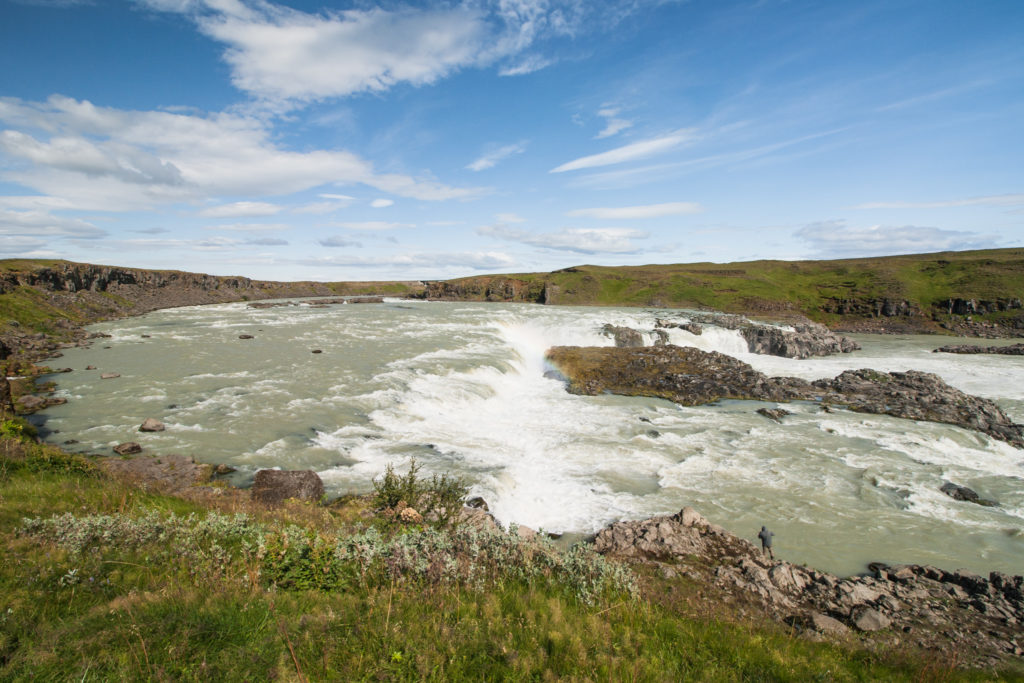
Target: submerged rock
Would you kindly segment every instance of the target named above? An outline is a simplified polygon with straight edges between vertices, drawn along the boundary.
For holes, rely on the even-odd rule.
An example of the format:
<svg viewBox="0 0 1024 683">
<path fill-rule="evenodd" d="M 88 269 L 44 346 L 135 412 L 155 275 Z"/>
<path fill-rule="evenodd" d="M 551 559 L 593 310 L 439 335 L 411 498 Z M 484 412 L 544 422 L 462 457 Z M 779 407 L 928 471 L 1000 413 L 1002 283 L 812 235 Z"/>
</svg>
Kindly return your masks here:
<svg viewBox="0 0 1024 683">
<path fill-rule="evenodd" d="M 759 408 L 757 413 L 774 421 L 781 423 L 783 417 L 793 414 L 791 412 L 781 408 Z"/>
<path fill-rule="evenodd" d="M 941 486 L 939 490 L 949 496 L 956 500 L 970 502 L 988 507 L 998 507 L 999 503 L 993 500 L 982 498 L 973 490 L 967 487 L 958 485 L 951 482 L 946 482 Z"/>
</svg>

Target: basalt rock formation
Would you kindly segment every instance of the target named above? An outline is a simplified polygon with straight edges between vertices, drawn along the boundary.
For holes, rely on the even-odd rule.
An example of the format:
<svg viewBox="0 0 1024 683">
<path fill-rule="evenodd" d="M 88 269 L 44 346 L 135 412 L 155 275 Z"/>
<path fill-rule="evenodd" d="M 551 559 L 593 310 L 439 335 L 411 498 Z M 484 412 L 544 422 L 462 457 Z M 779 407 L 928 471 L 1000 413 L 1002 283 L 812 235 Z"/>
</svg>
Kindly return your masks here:
<svg viewBox="0 0 1024 683">
<path fill-rule="evenodd" d="M 1024 355 L 1024 344 L 1019 343 L 1006 346 L 994 346 L 984 347 L 976 345 L 948 345 L 932 350 L 936 353 L 975 354 L 1017 355 Z"/>
<path fill-rule="evenodd" d="M 789 328 L 757 323 L 735 314 L 698 313 L 688 315 L 686 322 L 675 322 L 665 319 L 656 319 L 656 328 L 679 328 L 697 335 L 702 333 L 704 325 L 712 325 L 732 330 L 738 330 L 746 342 L 749 351 L 753 353 L 799 359 L 851 352 L 861 348 L 857 342 L 844 336 L 838 335 L 825 326 L 808 321 L 794 324 Z"/>
<path fill-rule="evenodd" d="M 617 522 L 600 531 L 594 539 L 594 549 L 603 554 L 660 567 L 663 578 L 681 576 L 705 586 L 715 601 L 755 605 L 754 609 L 806 632 L 842 636 L 852 631 L 888 631 L 923 649 L 946 650 L 954 647 L 973 665 L 988 666 L 1005 658 L 1024 655 L 1021 625 L 1024 621 L 1024 577 L 992 572 L 987 578 L 962 570 L 951 572 L 929 566 L 872 564 L 872 574 L 845 578 L 784 561 L 767 559 L 753 544 L 726 531 L 688 507 L 678 513 L 637 521 Z"/>
<path fill-rule="evenodd" d="M 546 359 L 565 377 L 569 392 L 587 395 L 606 393 L 664 398 L 683 405 L 701 405 L 724 399 L 779 401 L 807 400 L 846 407 L 855 411 L 943 423 L 975 430 L 1024 449 L 1024 427 L 1014 423 L 992 401 L 966 394 L 948 385 L 937 375 L 915 371 L 889 373 L 866 369 L 844 372 L 835 378 L 812 382 L 790 377 L 768 377 L 742 361 L 720 353 L 670 345 L 638 348 L 584 347 L 553 347 L 546 352 Z"/>
</svg>

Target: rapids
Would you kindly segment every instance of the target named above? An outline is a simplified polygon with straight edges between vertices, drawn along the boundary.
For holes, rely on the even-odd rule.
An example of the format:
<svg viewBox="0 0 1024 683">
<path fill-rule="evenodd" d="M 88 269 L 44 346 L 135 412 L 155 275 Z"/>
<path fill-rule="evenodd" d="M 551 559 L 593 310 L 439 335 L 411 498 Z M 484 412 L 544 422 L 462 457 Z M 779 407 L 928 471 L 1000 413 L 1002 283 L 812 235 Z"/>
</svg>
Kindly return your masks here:
<svg viewBox="0 0 1024 683">
<path fill-rule="evenodd" d="M 559 381 L 545 377 L 544 350 L 555 345 L 612 345 L 600 330 L 605 322 L 651 331 L 655 319 L 679 312 L 502 304 L 434 303 L 388 300 L 384 303 L 254 309 L 238 304 L 171 309 L 89 328 L 112 335 L 85 349 L 71 349 L 51 365 L 71 366 L 75 372 L 51 376 L 69 402 L 36 415 L 49 441 L 83 451 L 108 454 L 115 444 L 136 439 L 150 453 L 181 453 L 236 467 L 232 482 L 245 486 L 260 467 L 315 468 L 331 494 L 366 491 L 389 462 L 402 472 L 414 455 L 427 473 L 448 471 L 466 476 L 500 521 L 576 536 L 594 532 L 611 521 L 675 512 L 686 504 L 752 542 L 763 523 L 775 532 L 777 556 L 841 574 L 860 573 L 869 561 L 929 563 L 945 568 L 1020 573 L 1024 565 L 1024 451 L 956 427 L 837 410 L 827 415 L 808 402 L 785 405 L 793 414 L 780 425 L 755 413 L 762 403 L 733 401 L 689 409 L 658 399 L 569 395 Z M 1024 422 L 1024 357 L 931 354 L 950 337 L 857 337 L 864 350 L 823 359 L 793 360 L 749 354 L 737 332 L 708 327 L 701 336 L 670 329 L 672 343 L 728 353 L 769 374 L 819 378 L 858 368 L 933 371 L 961 390 L 994 399 L 1013 419 Z M 950 499 L 938 490 L 947 479 L 1002 503 L 992 509 Z M 166 422 L 166 432 L 140 435 L 136 428 L 148 416 Z M 118 379 L 100 380 L 100 372 L 120 372 Z"/>
</svg>

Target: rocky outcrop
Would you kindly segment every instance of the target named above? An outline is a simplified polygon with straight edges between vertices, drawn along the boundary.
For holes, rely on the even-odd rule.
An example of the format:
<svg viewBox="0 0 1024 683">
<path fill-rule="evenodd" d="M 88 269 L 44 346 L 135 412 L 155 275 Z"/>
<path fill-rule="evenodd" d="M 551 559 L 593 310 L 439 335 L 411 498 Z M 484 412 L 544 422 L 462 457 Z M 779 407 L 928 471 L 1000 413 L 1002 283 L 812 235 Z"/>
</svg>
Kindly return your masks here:
<svg viewBox="0 0 1024 683">
<path fill-rule="evenodd" d="M 318 502 L 325 496 L 325 491 L 323 483 L 319 476 L 313 470 L 289 471 L 265 469 L 256 472 L 253 485 L 250 491 L 251 496 L 254 501 L 269 504 L 278 504 L 288 499 L 293 499 Z"/>
<path fill-rule="evenodd" d="M 616 347 L 623 348 L 630 348 L 641 347 L 645 345 L 643 335 L 638 331 L 634 329 L 610 324 L 605 324 L 602 330 L 602 335 L 613 338 Z"/>
<path fill-rule="evenodd" d="M 450 281 L 424 281 L 425 289 L 423 296 L 431 300 L 441 300 L 506 302 L 547 303 L 549 294 L 543 280 L 526 280 L 502 276 L 487 276 L 475 278 L 467 278 Z"/>
<path fill-rule="evenodd" d="M 984 347 L 976 345 L 947 345 L 933 350 L 933 352 L 938 353 L 969 354 L 983 354 L 1016 355 L 1014 356 L 1024 355 L 1024 344 L 1019 343 L 1005 346 L 992 346 Z"/>
<path fill-rule="evenodd" d="M 921 316 L 921 308 L 915 303 L 904 299 L 874 298 L 867 297 L 854 299 L 834 298 L 826 299 L 821 307 L 824 312 L 841 315 L 871 318 L 916 317 Z"/>
<path fill-rule="evenodd" d="M 1024 577 L 992 572 L 987 578 L 964 571 L 948 572 L 931 566 L 873 564 L 874 574 L 843 578 L 800 565 L 766 558 L 753 544 L 712 523 L 688 506 L 676 514 L 612 524 L 595 535 L 594 547 L 598 552 L 631 561 L 661 566 L 661 575 L 671 580 L 680 574 L 706 588 L 716 601 L 760 604 L 758 609 L 776 619 L 811 632 L 841 636 L 853 630 L 862 632 L 895 631 L 924 649 L 958 646 L 982 663 L 1024 654 L 1021 625 L 1024 621 Z"/>
<path fill-rule="evenodd" d="M 1014 297 L 1010 298 L 1001 298 L 993 300 L 986 300 L 953 298 L 940 301 L 935 304 L 936 308 L 944 309 L 947 314 L 964 316 L 969 315 L 982 315 L 990 313 L 1018 310 L 1024 308 L 1024 302 L 1019 298 Z"/>
<path fill-rule="evenodd" d="M 825 326 L 808 321 L 797 323 L 788 328 L 754 322 L 740 315 L 715 313 L 690 314 L 685 322 L 675 322 L 665 319 L 656 319 L 656 329 L 674 328 L 686 330 L 698 336 L 703 332 L 703 326 L 708 325 L 739 331 L 746 342 L 750 352 L 759 354 L 801 359 L 838 353 L 848 353 L 862 348 L 858 343 L 844 336 L 837 335 Z"/>
<path fill-rule="evenodd" d="M 950 424 L 976 430 L 1024 449 L 1024 432 L 1021 425 L 1013 423 L 1005 413 L 990 400 L 966 394 L 946 384 L 938 375 L 916 371 L 886 373 L 867 369 L 844 372 L 832 380 L 817 380 L 812 385 L 820 391 L 805 396 L 828 403 L 843 404 L 855 411 Z"/>
<path fill-rule="evenodd" d="M 792 330 L 772 326 L 752 325 L 741 329 L 740 333 L 747 342 L 749 350 L 754 353 L 799 359 L 843 353 L 848 353 L 861 348 L 858 343 L 844 336 L 837 335 L 824 326 L 812 323 L 794 325 Z"/>
<path fill-rule="evenodd" d="M 768 377 L 739 360 L 717 352 L 707 352 L 691 347 L 660 346 L 637 348 L 584 347 L 552 347 L 545 357 L 565 377 L 569 392 L 587 395 L 606 393 L 664 398 L 683 405 L 700 405 L 724 399 L 749 399 L 771 401 L 814 400 L 826 405 L 843 405 L 855 411 L 950 424 L 976 430 L 1024 449 L 1024 427 L 1015 423 L 991 401 L 966 394 L 948 385 L 937 375 L 915 371 L 887 373 L 866 369 L 845 372 L 834 378 L 810 382 L 790 377 Z"/>
</svg>

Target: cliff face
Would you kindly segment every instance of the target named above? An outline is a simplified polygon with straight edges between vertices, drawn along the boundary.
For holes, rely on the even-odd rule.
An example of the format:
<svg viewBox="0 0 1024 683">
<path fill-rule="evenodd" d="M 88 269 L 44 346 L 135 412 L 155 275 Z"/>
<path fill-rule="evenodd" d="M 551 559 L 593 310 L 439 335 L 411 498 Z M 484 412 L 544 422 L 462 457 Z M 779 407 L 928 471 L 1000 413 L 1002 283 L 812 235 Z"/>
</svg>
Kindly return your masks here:
<svg viewBox="0 0 1024 683">
<path fill-rule="evenodd" d="M 545 288 L 545 282 L 537 280 L 528 280 L 505 276 L 485 276 L 451 281 L 435 281 L 426 283 L 425 298 L 437 300 L 479 301 L 499 302 L 542 303 L 548 303 Z"/>
</svg>

